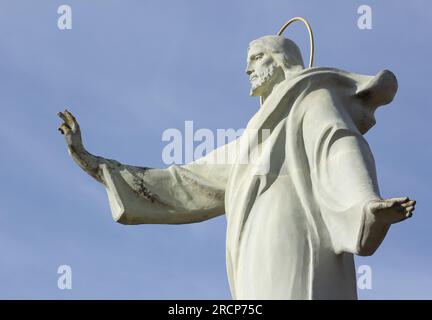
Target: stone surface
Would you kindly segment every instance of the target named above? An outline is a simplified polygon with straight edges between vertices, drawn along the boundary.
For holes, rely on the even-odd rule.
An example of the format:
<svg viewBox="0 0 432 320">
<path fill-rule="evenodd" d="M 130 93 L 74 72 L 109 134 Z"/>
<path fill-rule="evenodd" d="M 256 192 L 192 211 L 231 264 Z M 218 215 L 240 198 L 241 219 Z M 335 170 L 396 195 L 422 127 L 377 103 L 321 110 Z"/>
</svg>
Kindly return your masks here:
<svg viewBox="0 0 432 320">
<path fill-rule="evenodd" d="M 173 224 L 198 222 L 226 213 L 227 225 L 227 269 L 232 296 L 236 299 L 357 299 L 356 282 L 353 255 L 371 255 L 379 246 L 391 225 L 412 216 L 416 201 L 405 198 L 382 199 L 379 193 L 373 155 L 363 135 L 375 124 L 374 113 L 377 107 L 391 102 L 397 90 L 397 78 L 389 71 L 383 71 L 374 76 L 359 75 L 332 68 L 304 68 L 300 52 L 293 42 L 280 36 L 266 36 L 252 42 L 248 49 L 248 63 L 246 71 L 251 81 L 251 95 L 263 97 L 263 105 L 249 122 L 242 136 L 210 153 L 203 158 L 185 165 L 159 169 L 130 166 L 92 155 L 83 148 L 79 124 L 68 110 L 58 115 L 65 121 L 59 129 L 65 134 L 69 152 L 78 165 L 106 187 L 113 217 L 118 223 L 129 224 L 160 223 Z"/>
</svg>

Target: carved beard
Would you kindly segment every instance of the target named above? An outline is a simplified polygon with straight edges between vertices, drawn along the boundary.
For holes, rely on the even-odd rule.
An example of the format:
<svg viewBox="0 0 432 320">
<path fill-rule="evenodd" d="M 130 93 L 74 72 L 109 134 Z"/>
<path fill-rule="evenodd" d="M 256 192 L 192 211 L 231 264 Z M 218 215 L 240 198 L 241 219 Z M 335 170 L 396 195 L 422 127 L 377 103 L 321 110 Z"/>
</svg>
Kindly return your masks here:
<svg viewBox="0 0 432 320">
<path fill-rule="evenodd" d="M 257 79 L 252 83 L 251 92 L 255 92 L 258 89 L 265 86 L 270 80 L 273 76 L 278 65 L 275 61 L 269 67 L 260 74 L 257 74 Z"/>
</svg>

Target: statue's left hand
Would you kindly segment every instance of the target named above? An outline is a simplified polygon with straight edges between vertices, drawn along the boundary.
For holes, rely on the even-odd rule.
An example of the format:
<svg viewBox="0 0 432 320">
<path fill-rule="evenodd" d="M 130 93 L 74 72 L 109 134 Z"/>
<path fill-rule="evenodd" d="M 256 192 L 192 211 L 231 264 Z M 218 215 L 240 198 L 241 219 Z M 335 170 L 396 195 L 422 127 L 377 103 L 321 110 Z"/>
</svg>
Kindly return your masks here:
<svg viewBox="0 0 432 320">
<path fill-rule="evenodd" d="M 411 217 L 415 208 L 416 201 L 412 200 L 407 197 L 403 197 L 401 198 L 392 198 L 388 199 L 376 200 L 370 203 L 369 206 L 370 211 L 374 216 L 376 220 L 385 224 L 391 224 L 399 222 Z"/>
</svg>

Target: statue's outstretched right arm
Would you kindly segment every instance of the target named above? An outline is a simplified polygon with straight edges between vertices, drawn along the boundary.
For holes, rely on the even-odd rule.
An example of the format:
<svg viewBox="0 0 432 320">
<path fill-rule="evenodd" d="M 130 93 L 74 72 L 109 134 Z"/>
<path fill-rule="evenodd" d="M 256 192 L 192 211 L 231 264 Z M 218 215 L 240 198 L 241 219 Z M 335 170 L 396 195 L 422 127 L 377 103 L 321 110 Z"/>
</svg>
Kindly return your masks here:
<svg viewBox="0 0 432 320">
<path fill-rule="evenodd" d="M 106 187 L 113 218 L 118 222 L 124 224 L 142 224 L 146 223 L 167 224 L 193 223 L 209 219 L 224 213 L 225 186 L 227 181 L 230 165 L 206 161 L 205 157 L 211 159 L 215 152 L 222 151 L 225 146 L 215 150 L 202 159 L 185 165 L 172 165 L 165 169 L 160 169 L 126 165 L 117 161 L 94 156 L 85 149 L 82 142 L 80 128 L 77 121 L 71 113 L 66 110 L 58 115 L 65 121 L 58 129 L 64 134 L 70 155 L 79 166 L 90 175 Z"/>
</svg>

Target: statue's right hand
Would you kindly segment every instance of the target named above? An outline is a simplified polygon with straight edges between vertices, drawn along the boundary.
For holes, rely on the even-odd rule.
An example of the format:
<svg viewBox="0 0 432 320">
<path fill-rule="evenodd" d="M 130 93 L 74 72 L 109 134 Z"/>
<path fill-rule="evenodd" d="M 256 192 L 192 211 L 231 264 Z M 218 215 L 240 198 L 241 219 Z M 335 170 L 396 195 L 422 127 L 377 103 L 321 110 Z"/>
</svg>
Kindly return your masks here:
<svg viewBox="0 0 432 320">
<path fill-rule="evenodd" d="M 68 147 L 68 151 L 73 159 L 81 168 L 98 181 L 104 184 L 104 182 L 100 168 L 100 164 L 103 158 L 95 156 L 86 151 L 83 145 L 82 141 L 80 128 L 78 123 L 73 115 L 67 110 L 63 112 L 59 112 L 58 116 L 64 121 L 58 129 L 65 137 L 66 142 Z"/>
<path fill-rule="evenodd" d="M 83 147 L 82 142 L 81 133 L 79 125 L 74 116 L 67 110 L 63 112 L 58 112 L 58 116 L 64 121 L 58 129 L 65 137 L 66 142 L 69 148 L 75 149 L 79 149 Z"/>
</svg>

